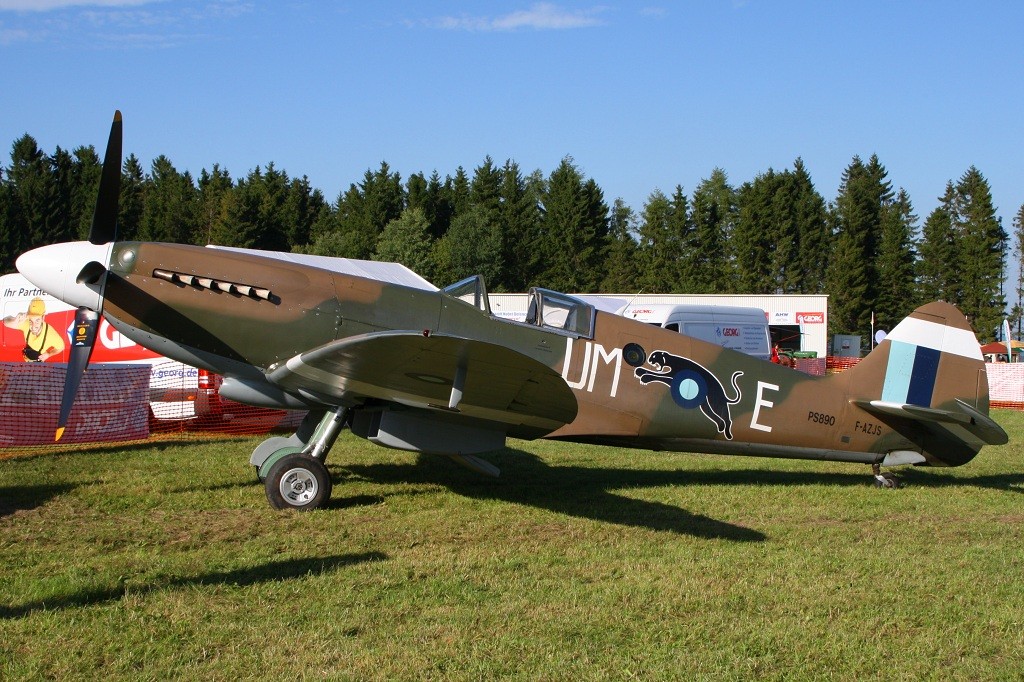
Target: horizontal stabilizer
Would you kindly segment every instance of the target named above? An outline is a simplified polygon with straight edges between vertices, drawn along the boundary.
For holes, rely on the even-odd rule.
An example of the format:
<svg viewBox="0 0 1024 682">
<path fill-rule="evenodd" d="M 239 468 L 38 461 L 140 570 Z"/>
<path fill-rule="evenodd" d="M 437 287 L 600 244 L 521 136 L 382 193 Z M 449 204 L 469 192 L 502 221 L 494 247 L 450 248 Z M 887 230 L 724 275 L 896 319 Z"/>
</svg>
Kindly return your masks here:
<svg viewBox="0 0 1024 682">
<path fill-rule="evenodd" d="M 855 400 L 850 402 L 866 411 L 881 415 L 893 416 L 925 422 L 934 422 L 954 424 L 962 427 L 987 444 L 998 445 L 1008 443 L 1008 437 L 1004 430 L 993 420 L 957 398 L 957 410 L 946 410 L 915 405 L 877 400 Z"/>
<path fill-rule="evenodd" d="M 962 400 L 957 399 L 957 403 L 961 410 L 962 410 L 971 417 L 971 426 L 967 427 L 969 430 L 980 438 L 986 443 L 992 445 L 1000 445 L 1008 443 L 1008 435 L 1002 427 L 988 416 L 982 413 Z"/>
</svg>

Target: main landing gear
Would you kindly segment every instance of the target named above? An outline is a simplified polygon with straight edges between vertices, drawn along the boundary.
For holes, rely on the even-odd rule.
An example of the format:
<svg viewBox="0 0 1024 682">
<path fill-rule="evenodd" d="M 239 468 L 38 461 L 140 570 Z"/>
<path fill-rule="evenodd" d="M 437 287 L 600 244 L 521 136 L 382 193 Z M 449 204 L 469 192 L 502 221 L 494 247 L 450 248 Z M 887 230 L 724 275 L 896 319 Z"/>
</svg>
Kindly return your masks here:
<svg viewBox="0 0 1024 682">
<path fill-rule="evenodd" d="M 873 483 L 875 487 L 884 488 L 901 488 L 903 484 L 895 474 L 888 472 L 882 474 L 879 462 L 872 465 L 872 471 L 874 479 Z"/>
<path fill-rule="evenodd" d="M 324 462 L 327 454 L 343 428 L 347 419 L 348 410 L 343 406 L 331 411 L 311 411 L 300 425 L 296 433 L 289 437 L 273 437 L 266 440 L 254 450 L 250 462 L 255 466 L 258 478 L 264 483 L 268 502 L 276 509 L 292 509 L 304 511 L 320 508 L 331 498 L 332 482 Z"/>
</svg>

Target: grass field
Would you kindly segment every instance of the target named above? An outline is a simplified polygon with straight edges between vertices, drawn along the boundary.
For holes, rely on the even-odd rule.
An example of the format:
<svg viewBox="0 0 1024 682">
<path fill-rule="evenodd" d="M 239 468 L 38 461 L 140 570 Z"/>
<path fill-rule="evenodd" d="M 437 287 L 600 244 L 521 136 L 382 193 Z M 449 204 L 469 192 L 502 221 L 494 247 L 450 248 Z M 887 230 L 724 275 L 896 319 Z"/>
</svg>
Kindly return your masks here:
<svg viewBox="0 0 1024 682">
<path fill-rule="evenodd" d="M 867 466 L 642 452 L 555 443 L 510 441 L 510 448 L 488 458 L 504 470 L 501 480 L 485 480 L 447 460 L 381 449 L 346 434 L 328 461 L 335 486 L 331 508 L 307 514 L 272 512 L 246 461 L 257 440 L 179 442 L 12 459 L 0 463 L 0 679 L 156 680 L 321 679 L 817 679 L 1024 680 L 1024 413 L 995 411 L 1012 438 L 958 469 L 906 470 L 902 490 L 874 489 Z"/>
</svg>

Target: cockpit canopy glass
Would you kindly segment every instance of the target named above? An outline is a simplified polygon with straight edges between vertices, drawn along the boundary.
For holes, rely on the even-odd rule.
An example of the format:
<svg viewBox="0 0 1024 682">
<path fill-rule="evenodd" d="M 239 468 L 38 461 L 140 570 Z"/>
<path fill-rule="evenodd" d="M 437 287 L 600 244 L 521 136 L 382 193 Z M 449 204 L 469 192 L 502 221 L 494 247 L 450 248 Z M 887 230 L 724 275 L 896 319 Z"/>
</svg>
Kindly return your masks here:
<svg viewBox="0 0 1024 682">
<path fill-rule="evenodd" d="M 491 313 L 489 302 L 486 289 L 482 275 L 475 275 L 466 278 L 444 288 L 442 291 L 452 297 L 460 300 L 479 309 L 488 314 Z"/>
<path fill-rule="evenodd" d="M 540 288 L 533 288 L 530 292 L 530 301 L 525 323 L 565 331 L 580 336 L 590 338 L 593 334 L 595 310 L 593 306 L 571 296 Z"/>
</svg>

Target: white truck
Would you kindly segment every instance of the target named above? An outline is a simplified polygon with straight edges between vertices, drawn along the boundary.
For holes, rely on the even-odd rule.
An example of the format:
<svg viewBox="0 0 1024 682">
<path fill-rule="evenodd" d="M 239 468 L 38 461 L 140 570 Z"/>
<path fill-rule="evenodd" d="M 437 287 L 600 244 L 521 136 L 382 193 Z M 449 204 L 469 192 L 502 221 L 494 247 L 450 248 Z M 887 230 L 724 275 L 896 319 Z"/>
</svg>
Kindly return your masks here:
<svg viewBox="0 0 1024 682">
<path fill-rule="evenodd" d="M 769 361 L 773 355 L 766 312 L 756 307 L 744 307 L 688 304 L 628 304 L 618 310 L 619 315 L 671 330 L 714 344 Z"/>
</svg>

